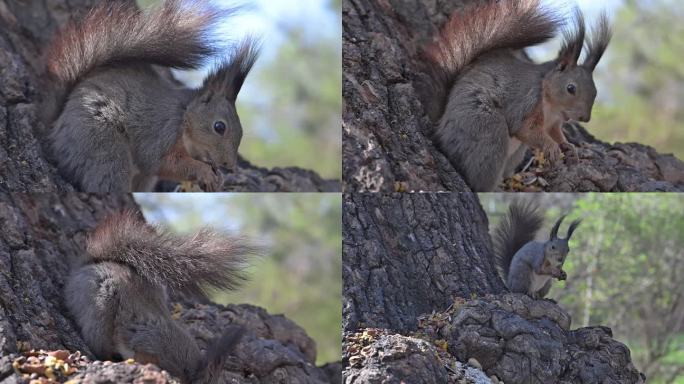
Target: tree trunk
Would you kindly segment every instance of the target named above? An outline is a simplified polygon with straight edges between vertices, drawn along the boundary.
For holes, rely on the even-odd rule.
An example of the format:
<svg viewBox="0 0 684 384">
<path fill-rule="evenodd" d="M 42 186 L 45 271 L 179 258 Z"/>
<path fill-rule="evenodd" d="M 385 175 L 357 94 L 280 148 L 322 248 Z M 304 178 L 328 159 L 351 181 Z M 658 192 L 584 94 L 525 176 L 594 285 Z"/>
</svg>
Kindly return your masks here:
<svg viewBox="0 0 684 384">
<path fill-rule="evenodd" d="M 505 292 L 505 286 L 494 269 L 487 218 L 475 195 L 470 193 L 440 194 L 346 194 L 343 203 L 343 323 L 345 333 L 364 327 L 385 328 L 403 332 L 416 330 L 418 316 L 436 310 L 444 310 L 451 304 L 454 296 L 466 297 Z"/>
<path fill-rule="evenodd" d="M 473 0 L 343 0 L 343 95 L 345 102 L 343 113 L 343 187 L 345 191 L 469 191 L 463 179 L 430 140 L 432 125 L 424 110 L 419 91 L 424 78 L 419 53 L 455 8 Z M 637 144 L 606 144 L 595 139 L 579 126 L 566 124 L 565 130 L 569 140 L 577 146 L 581 161 L 577 163 L 567 162 L 553 169 L 542 169 L 526 174 L 527 189 L 551 191 L 684 191 L 684 163 L 670 155 L 660 155 L 651 148 Z"/>
<path fill-rule="evenodd" d="M 437 194 L 347 194 L 343 201 L 343 296 L 344 358 L 347 365 L 343 375 L 346 383 L 434 383 L 457 382 L 466 377 L 476 381 L 483 372 L 507 383 L 589 383 L 602 382 L 643 383 L 643 377 L 632 364 L 628 347 L 612 339 L 612 331 L 606 327 L 587 327 L 570 331 L 571 319 L 567 312 L 550 300 L 534 300 L 525 295 L 508 293 L 494 265 L 486 215 L 480 205 L 476 195 L 469 193 Z M 463 366 L 467 362 L 477 370 Z"/>
<path fill-rule="evenodd" d="M 101 1 L 95 0 L 57 0 L 37 1 L 1 0 L 0 6 L 0 93 L 0 186 L 12 191 L 37 192 L 73 191 L 74 187 L 61 177 L 46 155 L 44 137 L 45 130 L 38 121 L 42 89 L 51 85 L 41 83 L 41 77 L 46 70 L 42 53 L 57 29 L 73 17 L 77 17 Z M 252 165 L 246 161 L 241 161 L 237 170 L 228 177 L 224 186 L 225 191 L 259 191 L 272 192 L 281 191 L 292 192 L 340 191 L 339 181 L 324 180 L 314 172 L 293 167 L 269 170 Z M 133 3 L 133 0 L 116 0 Z"/>
</svg>

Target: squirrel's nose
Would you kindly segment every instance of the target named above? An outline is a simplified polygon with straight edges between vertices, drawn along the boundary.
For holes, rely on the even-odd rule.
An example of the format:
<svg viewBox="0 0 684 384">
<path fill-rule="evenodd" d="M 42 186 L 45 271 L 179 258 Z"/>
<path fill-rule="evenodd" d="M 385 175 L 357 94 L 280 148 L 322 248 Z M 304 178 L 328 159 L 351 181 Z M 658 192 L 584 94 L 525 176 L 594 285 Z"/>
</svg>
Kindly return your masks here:
<svg viewBox="0 0 684 384">
<path fill-rule="evenodd" d="M 589 122 L 591 118 L 591 110 L 587 111 L 584 111 L 586 112 L 582 113 L 579 119 L 580 122 Z"/>
</svg>

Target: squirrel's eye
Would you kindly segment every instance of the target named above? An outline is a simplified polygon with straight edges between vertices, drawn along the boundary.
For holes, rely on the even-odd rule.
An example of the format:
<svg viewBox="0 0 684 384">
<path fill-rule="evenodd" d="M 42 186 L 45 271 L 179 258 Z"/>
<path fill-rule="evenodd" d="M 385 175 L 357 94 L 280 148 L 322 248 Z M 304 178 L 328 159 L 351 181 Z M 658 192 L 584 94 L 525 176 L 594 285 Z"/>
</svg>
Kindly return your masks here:
<svg viewBox="0 0 684 384">
<path fill-rule="evenodd" d="M 573 84 L 568 84 L 567 87 L 568 94 L 569 93 L 573 95 L 576 93 L 576 86 Z"/>
<path fill-rule="evenodd" d="M 557 249 L 556 248 L 555 245 L 552 245 L 551 248 L 553 250 Z"/>
<path fill-rule="evenodd" d="M 224 122 L 220 121 L 216 121 L 214 124 L 213 128 L 218 134 L 222 135 L 224 134 L 226 130 L 226 126 Z"/>
</svg>

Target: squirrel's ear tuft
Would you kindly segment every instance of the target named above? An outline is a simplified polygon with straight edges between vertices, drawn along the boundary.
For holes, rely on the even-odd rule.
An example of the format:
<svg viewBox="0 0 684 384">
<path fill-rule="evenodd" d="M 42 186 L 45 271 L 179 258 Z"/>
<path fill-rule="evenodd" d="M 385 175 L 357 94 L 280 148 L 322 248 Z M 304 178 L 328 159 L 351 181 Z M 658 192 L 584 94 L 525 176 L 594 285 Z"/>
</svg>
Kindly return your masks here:
<svg viewBox="0 0 684 384">
<path fill-rule="evenodd" d="M 602 12 L 597 22 L 592 28 L 591 37 L 587 39 L 586 46 L 587 44 L 587 56 L 583 65 L 593 71 L 597 65 L 607 48 L 612 36 L 612 32 L 607 15 Z"/>
<path fill-rule="evenodd" d="M 566 240 L 569 240 L 573 233 L 579 225 L 581 223 L 582 219 L 576 219 L 578 220 L 574 220 L 570 225 L 568 229 Z"/>
<path fill-rule="evenodd" d="M 558 69 L 576 66 L 582 50 L 586 33 L 586 29 L 584 17 L 579 8 L 575 8 L 573 20 L 574 24 L 572 28 L 564 27 L 564 41 L 557 58 L 558 64 Z"/>
<path fill-rule="evenodd" d="M 212 91 L 223 96 L 231 102 L 235 102 L 247 76 L 256 62 L 260 52 L 260 45 L 258 41 L 252 38 L 247 38 L 238 45 L 231 57 L 221 62 L 211 73 L 205 80 L 202 89 L 203 92 L 207 92 Z"/>
<path fill-rule="evenodd" d="M 553 240 L 558 238 L 558 231 L 561 224 L 566 215 L 562 215 L 556 222 L 553 227 L 550 233 L 550 240 Z"/>
</svg>

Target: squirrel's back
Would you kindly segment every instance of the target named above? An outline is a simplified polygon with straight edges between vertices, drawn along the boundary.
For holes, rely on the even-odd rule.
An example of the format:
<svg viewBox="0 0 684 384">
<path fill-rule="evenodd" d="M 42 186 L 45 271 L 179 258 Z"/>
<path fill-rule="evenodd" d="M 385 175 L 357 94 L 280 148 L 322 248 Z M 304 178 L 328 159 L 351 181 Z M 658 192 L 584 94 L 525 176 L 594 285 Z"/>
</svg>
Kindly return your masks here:
<svg viewBox="0 0 684 384">
<path fill-rule="evenodd" d="M 495 263 L 500 272 L 504 281 L 507 281 L 512 260 L 515 254 L 528 243 L 534 241 L 536 234 L 541 228 L 543 224 L 543 216 L 532 203 L 525 203 L 515 202 L 510 205 L 508 214 L 500 221 L 493 234 L 494 252 Z"/>
</svg>

